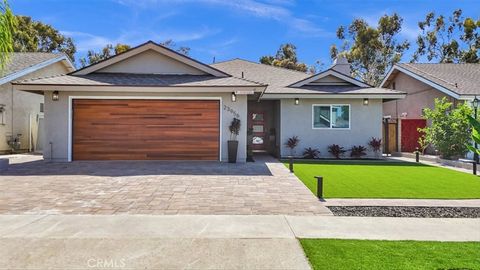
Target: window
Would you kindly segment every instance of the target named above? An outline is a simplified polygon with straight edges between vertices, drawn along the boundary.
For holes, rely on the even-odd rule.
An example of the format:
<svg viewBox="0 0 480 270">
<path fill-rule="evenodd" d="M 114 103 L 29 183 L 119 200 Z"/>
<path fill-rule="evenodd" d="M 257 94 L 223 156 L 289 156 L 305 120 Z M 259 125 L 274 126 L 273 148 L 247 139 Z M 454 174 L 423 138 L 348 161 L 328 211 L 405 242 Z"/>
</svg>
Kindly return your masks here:
<svg viewBox="0 0 480 270">
<path fill-rule="evenodd" d="M 350 105 L 313 105 L 313 129 L 350 129 Z"/>
</svg>

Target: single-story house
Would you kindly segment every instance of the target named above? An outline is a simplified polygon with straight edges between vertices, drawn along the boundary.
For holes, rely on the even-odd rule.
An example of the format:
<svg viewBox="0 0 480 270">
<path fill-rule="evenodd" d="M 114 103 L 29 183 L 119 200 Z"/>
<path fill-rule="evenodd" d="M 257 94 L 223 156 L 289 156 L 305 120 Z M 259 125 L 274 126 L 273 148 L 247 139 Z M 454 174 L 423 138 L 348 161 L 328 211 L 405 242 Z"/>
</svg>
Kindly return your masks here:
<svg viewBox="0 0 480 270">
<path fill-rule="evenodd" d="M 428 124 L 426 120 L 422 118 L 422 113 L 425 108 L 433 108 L 435 99 L 444 97 L 455 105 L 459 102 L 471 102 L 476 96 L 480 96 L 480 64 L 462 64 L 444 63 L 440 64 L 420 63 L 401 63 L 393 66 L 381 84 L 381 87 L 402 91 L 407 94 L 405 99 L 399 99 L 385 102 L 383 106 L 383 114 L 391 123 L 390 136 L 393 140 L 390 146 L 390 152 L 400 151 L 401 152 L 413 152 L 418 145 L 419 134 L 417 129 L 425 127 Z"/>
<path fill-rule="evenodd" d="M 13 89 L 12 82 L 18 80 L 23 80 L 69 73 L 75 69 L 68 57 L 63 54 L 51 53 L 28 53 L 12 53 L 4 71 L 0 75 L 0 153 L 9 153 L 13 151 L 20 152 L 34 151 L 41 152 L 43 144 L 41 141 L 44 137 L 43 130 L 43 106 L 44 100 L 43 95 Z"/>
<path fill-rule="evenodd" d="M 370 137 L 382 137 L 382 114 L 383 102 L 404 97 L 404 92 L 372 87 L 347 75 L 351 68 L 344 61 L 323 72 L 310 76 L 304 73 L 250 62 L 239 59 L 208 65 L 150 41 L 118 55 L 66 75 L 22 81 L 15 84 L 16 89 L 45 94 L 46 143 L 44 154 L 45 160 L 60 161 L 87 160 L 138 160 L 149 159 L 172 160 L 213 160 L 226 161 L 228 156 L 227 141 L 231 139 L 229 125 L 234 118 L 240 119 L 241 127 L 238 137 L 238 161 L 245 161 L 247 157 L 247 143 L 256 150 L 283 156 L 291 154 L 284 144 L 290 136 L 299 136 L 298 156 L 305 147 L 318 148 L 324 156 L 328 155 L 326 148 L 329 144 L 339 144 L 347 149 L 354 145 L 366 145 Z"/>
</svg>

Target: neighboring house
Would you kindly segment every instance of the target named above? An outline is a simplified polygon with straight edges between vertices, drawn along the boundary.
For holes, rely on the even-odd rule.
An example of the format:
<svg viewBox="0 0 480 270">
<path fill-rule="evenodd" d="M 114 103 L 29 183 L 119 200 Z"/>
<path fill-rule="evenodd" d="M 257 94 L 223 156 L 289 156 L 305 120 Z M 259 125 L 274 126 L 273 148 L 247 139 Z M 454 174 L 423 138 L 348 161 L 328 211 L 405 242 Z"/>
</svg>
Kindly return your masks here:
<svg viewBox="0 0 480 270">
<path fill-rule="evenodd" d="M 13 151 L 41 151 L 42 143 L 39 142 L 42 136 L 43 112 L 43 96 L 41 92 L 37 93 L 31 93 L 22 91 L 14 90 L 11 81 L 52 76 L 67 73 L 73 71 L 74 67 L 67 57 L 63 54 L 45 53 L 12 53 L 9 62 L 4 71 L 0 76 L 0 153 L 9 153 Z"/>
<path fill-rule="evenodd" d="M 385 117 L 390 118 L 388 121 L 395 124 L 390 124 L 390 137 L 393 141 L 390 146 L 390 151 L 413 152 L 418 145 L 419 134 L 417 129 L 424 127 L 429 124 L 422 117 L 423 108 L 434 108 L 434 100 L 437 98 L 446 98 L 455 105 L 459 102 L 472 101 L 476 95 L 480 95 L 480 64 L 417 64 L 406 63 L 395 65 L 389 72 L 383 81 L 381 87 L 403 91 L 407 93 L 406 99 L 396 100 L 384 103 L 383 113 Z"/>
<path fill-rule="evenodd" d="M 353 145 L 366 145 L 370 137 L 381 137 L 382 105 L 383 100 L 403 98 L 403 92 L 371 87 L 346 75 L 348 65 L 340 65 L 314 76 L 241 60 L 235 60 L 209 65 L 204 64 L 150 41 L 116 56 L 66 75 L 16 82 L 15 87 L 20 90 L 45 93 L 46 145 L 44 155 L 45 159 L 55 161 L 90 160 L 134 160 L 151 159 L 174 160 L 227 160 L 227 142 L 230 138 L 229 125 L 233 118 L 240 118 L 242 126 L 237 138 L 239 142 L 238 161 L 245 161 L 247 154 L 247 127 L 254 129 L 255 149 L 285 156 L 290 154 L 283 144 L 290 136 L 298 135 L 301 141 L 297 151 L 298 156 L 305 147 L 315 147 L 321 149 L 323 155 L 328 155 L 326 146 L 335 143 L 349 148 Z"/>
</svg>

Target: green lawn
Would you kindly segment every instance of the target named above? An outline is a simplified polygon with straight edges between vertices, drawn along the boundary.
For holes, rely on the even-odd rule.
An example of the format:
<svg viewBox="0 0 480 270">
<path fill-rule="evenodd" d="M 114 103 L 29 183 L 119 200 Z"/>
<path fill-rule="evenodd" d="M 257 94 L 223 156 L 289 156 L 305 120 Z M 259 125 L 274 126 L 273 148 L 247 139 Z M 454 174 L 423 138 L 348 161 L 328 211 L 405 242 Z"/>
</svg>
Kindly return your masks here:
<svg viewBox="0 0 480 270">
<path fill-rule="evenodd" d="M 480 177 L 448 169 L 425 165 L 417 163 L 384 161 L 320 161 L 310 162 L 296 161 L 294 167 L 295 175 L 316 195 L 317 182 L 314 176 L 324 176 L 324 197 L 329 198 L 422 198 L 457 199 L 480 198 Z"/>
<path fill-rule="evenodd" d="M 337 270 L 346 269 L 366 269 L 370 270 L 381 269 L 463 269 L 480 269 L 480 242 L 436 242 L 414 241 L 391 241 L 357 240 L 323 239 L 301 239 L 300 241 L 310 262 L 314 269 L 333 269 Z"/>
</svg>

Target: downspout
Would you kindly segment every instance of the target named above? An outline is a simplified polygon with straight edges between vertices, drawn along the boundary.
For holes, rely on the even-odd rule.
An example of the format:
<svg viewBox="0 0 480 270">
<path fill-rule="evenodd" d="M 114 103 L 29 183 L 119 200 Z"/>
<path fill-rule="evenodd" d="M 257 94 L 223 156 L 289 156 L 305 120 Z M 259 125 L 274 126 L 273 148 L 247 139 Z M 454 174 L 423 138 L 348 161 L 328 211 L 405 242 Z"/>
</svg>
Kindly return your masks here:
<svg viewBox="0 0 480 270">
<path fill-rule="evenodd" d="M 12 83 L 11 85 L 10 83 L 11 87 L 11 134 L 13 140 L 14 132 L 14 91 Z"/>
</svg>

